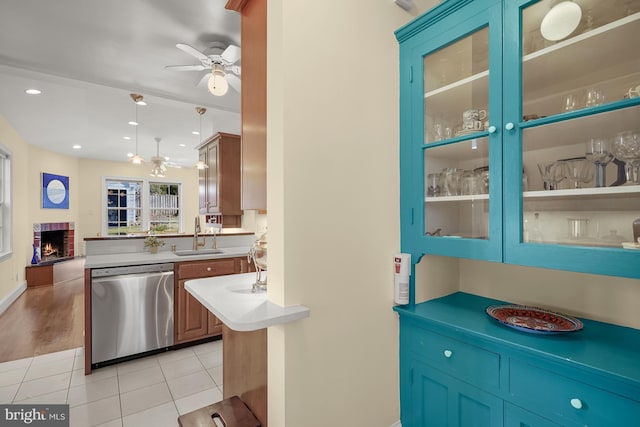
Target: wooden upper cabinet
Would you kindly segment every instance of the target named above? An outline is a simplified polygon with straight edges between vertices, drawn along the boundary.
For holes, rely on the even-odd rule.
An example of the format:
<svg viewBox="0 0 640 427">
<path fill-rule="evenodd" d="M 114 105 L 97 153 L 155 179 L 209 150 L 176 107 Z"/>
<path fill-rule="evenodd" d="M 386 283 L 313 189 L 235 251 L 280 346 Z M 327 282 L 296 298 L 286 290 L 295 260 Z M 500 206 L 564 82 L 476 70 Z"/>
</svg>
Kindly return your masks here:
<svg viewBox="0 0 640 427">
<path fill-rule="evenodd" d="M 241 44 L 242 80 L 241 103 L 242 128 L 242 209 L 249 209 L 266 210 L 266 73 L 267 46 L 266 42 L 267 32 L 267 0 L 229 0 L 225 7 L 241 13 Z"/>
<path fill-rule="evenodd" d="M 241 161 L 240 157 L 241 151 L 241 144 L 239 135 L 223 133 L 217 133 L 199 145 L 199 158 L 209 167 L 199 171 L 199 208 L 201 214 L 222 214 L 222 227 L 239 227 L 242 213 L 241 206 Z"/>
</svg>

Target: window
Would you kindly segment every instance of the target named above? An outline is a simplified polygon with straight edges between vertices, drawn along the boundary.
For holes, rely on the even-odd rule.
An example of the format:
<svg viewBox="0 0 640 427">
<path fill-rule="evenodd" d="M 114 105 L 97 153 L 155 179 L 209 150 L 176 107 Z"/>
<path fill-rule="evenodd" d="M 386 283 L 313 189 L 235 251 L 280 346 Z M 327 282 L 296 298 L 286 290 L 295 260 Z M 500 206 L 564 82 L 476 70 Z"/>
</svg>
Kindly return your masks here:
<svg viewBox="0 0 640 427">
<path fill-rule="evenodd" d="M 149 231 L 159 234 L 165 233 L 177 233 L 181 231 L 181 204 L 180 195 L 181 183 L 150 181 L 143 179 L 113 178 L 106 178 L 104 184 L 106 214 L 102 233 L 110 236 L 134 234 Z"/>
<path fill-rule="evenodd" d="M 179 233 L 180 218 L 181 218 L 179 194 L 179 184 L 171 183 L 165 183 L 151 182 L 149 188 L 150 229 L 157 233 Z"/>
<path fill-rule="evenodd" d="M 12 185 L 11 176 L 11 154 L 9 150 L 0 144 L 0 258 L 4 258 L 12 253 L 12 241 L 11 237 L 12 231 L 12 206 L 11 189 Z"/>
</svg>

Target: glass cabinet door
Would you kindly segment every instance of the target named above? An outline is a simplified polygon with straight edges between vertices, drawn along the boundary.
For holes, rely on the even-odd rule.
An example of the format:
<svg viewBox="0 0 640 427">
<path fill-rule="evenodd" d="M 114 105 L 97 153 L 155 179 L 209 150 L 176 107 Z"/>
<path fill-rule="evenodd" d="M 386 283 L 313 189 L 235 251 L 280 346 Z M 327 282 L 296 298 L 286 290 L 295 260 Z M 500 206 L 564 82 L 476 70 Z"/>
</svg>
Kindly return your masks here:
<svg viewBox="0 0 640 427">
<path fill-rule="evenodd" d="M 491 125 L 492 113 L 490 99 L 490 27 L 485 24 L 447 45 L 428 54 L 423 57 L 424 111 L 423 175 L 424 183 L 424 235 L 429 238 L 464 241 L 471 239 L 478 241 L 487 241 L 490 237 L 490 212 L 494 207 L 490 202 L 494 187 L 499 199 L 500 191 L 497 185 L 500 181 L 501 167 L 499 163 L 492 169 L 491 135 L 496 129 Z M 456 256 L 464 256 L 464 249 L 457 248 Z M 498 176 L 496 186 L 489 184 Z"/>
<path fill-rule="evenodd" d="M 505 111 L 517 112 L 518 116 L 505 117 L 505 122 L 516 122 L 516 129 L 505 136 L 505 199 L 505 205 L 515 205 L 518 214 L 506 231 L 509 244 L 529 246 L 560 247 L 559 252 L 546 252 L 550 256 L 563 255 L 562 248 L 615 248 L 619 255 L 626 248 L 640 248 L 637 240 L 640 229 L 634 232 L 633 225 L 640 215 L 640 51 L 634 43 L 640 33 L 640 0 L 615 0 L 604 2 L 594 0 L 570 1 L 542 0 L 535 3 L 520 1 L 520 6 L 507 6 L 505 21 L 513 21 L 516 13 L 522 25 L 519 33 L 507 31 L 507 36 L 518 37 L 517 52 L 508 52 L 505 44 L 505 75 L 508 63 L 520 63 L 512 74 L 505 76 L 505 91 L 522 95 L 505 99 Z M 527 178 L 526 186 L 516 185 L 514 178 L 522 167 Z M 593 253 L 581 252 L 585 263 Z M 519 81 L 519 87 L 510 86 Z"/>
</svg>

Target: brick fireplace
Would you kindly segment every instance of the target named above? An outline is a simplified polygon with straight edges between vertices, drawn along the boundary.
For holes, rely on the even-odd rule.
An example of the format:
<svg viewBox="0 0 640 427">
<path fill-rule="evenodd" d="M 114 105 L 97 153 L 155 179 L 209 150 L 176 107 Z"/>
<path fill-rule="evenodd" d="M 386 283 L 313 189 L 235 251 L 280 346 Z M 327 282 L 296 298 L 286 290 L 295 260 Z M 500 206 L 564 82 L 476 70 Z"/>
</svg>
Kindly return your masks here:
<svg viewBox="0 0 640 427">
<path fill-rule="evenodd" d="M 33 240 L 40 262 L 55 261 L 74 257 L 74 229 L 75 227 L 73 222 L 60 222 L 56 223 L 35 223 L 33 226 Z"/>
</svg>

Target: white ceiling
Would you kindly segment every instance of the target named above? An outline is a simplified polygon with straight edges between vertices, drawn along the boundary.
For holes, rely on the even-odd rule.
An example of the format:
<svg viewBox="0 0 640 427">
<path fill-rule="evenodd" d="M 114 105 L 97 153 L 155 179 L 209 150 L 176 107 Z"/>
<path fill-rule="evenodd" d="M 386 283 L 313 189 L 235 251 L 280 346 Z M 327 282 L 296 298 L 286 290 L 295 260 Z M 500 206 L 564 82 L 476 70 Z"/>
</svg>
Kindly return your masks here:
<svg viewBox="0 0 640 427">
<path fill-rule="evenodd" d="M 218 131 L 240 133 L 240 95 L 231 88 L 224 97 L 213 97 L 205 87 L 196 85 L 206 71 L 172 71 L 164 69 L 165 65 L 199 64 L 198 60 L 175 48 L 176 43 L 188 44 L 206 53 L 209 44 L 216 41 L 240 46 L 240 16 L 223 8 L 228 0 L 54 0 L 2 0 L 0 16 L 0 112 L 28 143 L 71 156 L 126 161 L 126 153 L 135 151 L 135 128 L 126 123 L 135 119 L 136 107 L 128 94 L 141 93 L 148 105 L 138 108 L 138 153 L 148 161 L 156 152 L 156 137 L 161 137 L 160 154 L 183 166 L 193 165 L 198 159 L 195 148 L 201 136 L 191 134 L 201 126 L 195 106 L 204 106 L 208 110 L 202 118 L 202 140 Z M 33 87 L 43 90 L 41 96 L 26 95 L 24 90 Z M 73 150 L 73 144 L 80 144 L 83 149 Z"/>
</svg>

